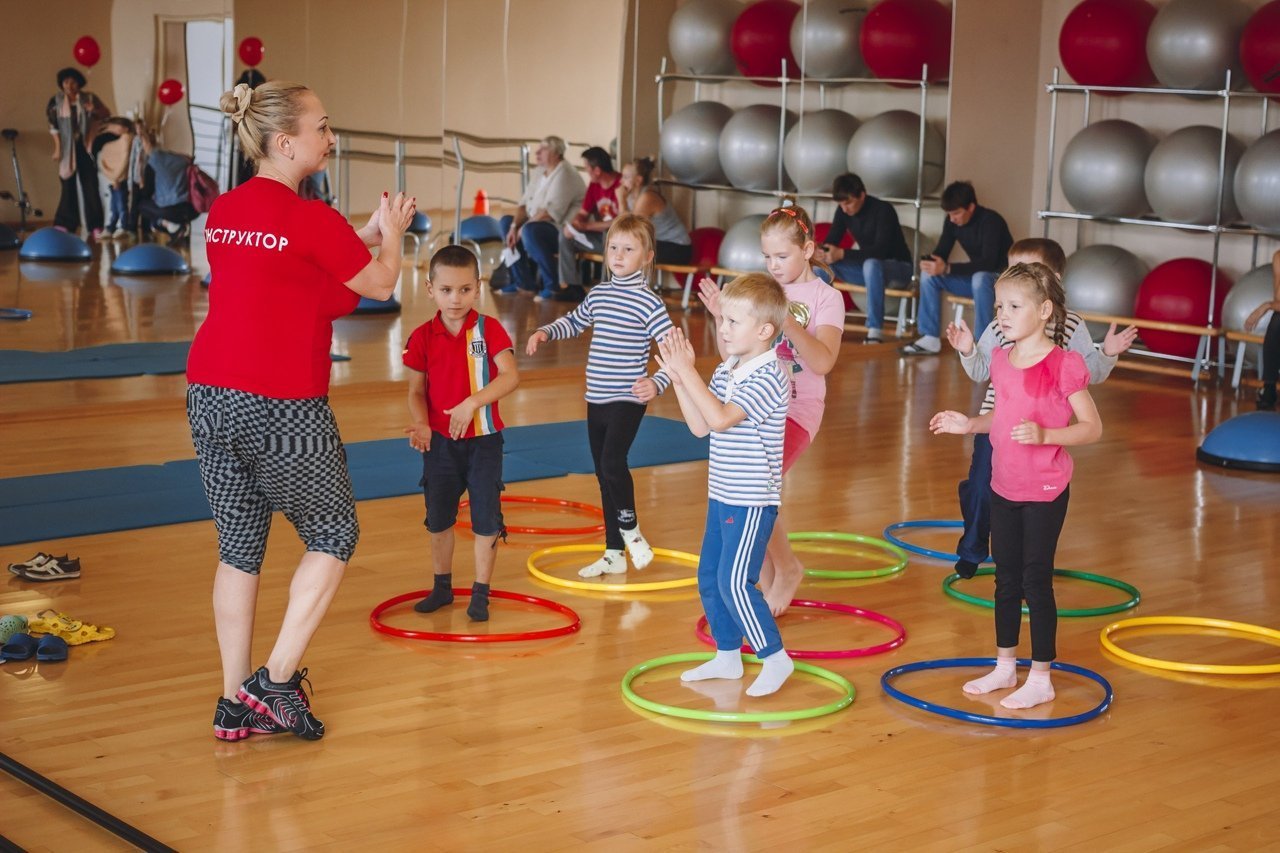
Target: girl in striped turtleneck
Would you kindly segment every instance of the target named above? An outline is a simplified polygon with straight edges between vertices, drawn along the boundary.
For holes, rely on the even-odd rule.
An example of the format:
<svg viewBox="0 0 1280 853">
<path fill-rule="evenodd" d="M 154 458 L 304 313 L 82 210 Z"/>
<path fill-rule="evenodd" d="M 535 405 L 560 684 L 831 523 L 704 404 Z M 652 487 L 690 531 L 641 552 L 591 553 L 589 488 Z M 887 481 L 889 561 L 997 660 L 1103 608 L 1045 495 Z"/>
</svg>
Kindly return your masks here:
<svg viewBox="0 0 1280 853">
<path fill-rule="evenodd" d="M 655 232 L 649 219 L 632 214 L 622 214 L 611 224 L 605 243 L 608 280 L 592 288 L 574 311 L 536 330 L 527 341 L 527 353 L 532 356 L 543 342 L 573 337 L 594 326 L 586 367 L 589 441 L 605 513 L 606 549 L 602 557 L 578 572 L 582 578 L 627 572 L 626 550 L 637 570 L 645 568 L 653 559 L 653 551 L 641 533 L 635 508 L 634 489 L 627 458 L 649 401 L 668 387 L 670 380 L 663 371 L 648 375 L 651 342 L 661 339 L 673 327 L 662 300 L 648 288 L 653 272 Z"/>
</svg>

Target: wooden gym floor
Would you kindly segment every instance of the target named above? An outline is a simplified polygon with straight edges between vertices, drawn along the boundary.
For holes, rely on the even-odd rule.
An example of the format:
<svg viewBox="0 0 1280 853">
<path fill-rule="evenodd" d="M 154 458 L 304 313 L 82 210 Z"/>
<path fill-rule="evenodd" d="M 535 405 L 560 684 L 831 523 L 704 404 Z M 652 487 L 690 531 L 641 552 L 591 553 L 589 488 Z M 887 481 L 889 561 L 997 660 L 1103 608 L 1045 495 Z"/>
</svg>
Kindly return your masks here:
<svg viewBox="0 0 1280 853">
<path fill-rule="evenodd" d="M 949 565 L 915 557 L 903 574 L 871 582 L 806 582 L 801 597 L 853 603 L 900 619 L 910 637 L 904 647 L 877 657 L 824 663 L 857 685 L 857 703 L 841 713 L 805 723 L 757 726 L 680 722 L 636 711 L 620 699 L 619 679 L 635 662 L 703 648 L 692 632 L 700 610 L 693 590 L 628 596 L 570 592 L 531 580 L 524 563 L 533 548 L 566 541 L 514 535 L 501 552 L 494 586 L 560 600 L 581 613 L 581 633 L 541 643 L 465 645 L 397 640 L 372 632 L 366 618 L 377 601 L 429 585 L 429 555 L 419 496 L 361 502 L 362 544 L 306 660 L 327 737 L 310 744 L 285 735 L 222 744 L 209 731 L 220 680 L 209 598 L 216 548 L 210 521 L 0 548 L 5 563 L 27 559 L 37 549 L 80 556 L 83 578 L 45 586 L 8 579 L 0 588 L 0 614 L 56 609 L 119 631 L 112 641 L 73 648 L 67 664 L 0 666 L 0 750 L 178 850 L 424 850 L 707 849 L 886 850 L 1280 850 L 1280 771 L 1274 725 L 1280 706 L 1280 676 L 1183 676 L 1133 667 L 1101 651 L 1097 633 L 1112 617 L 1060 620 L 1060 659 L 1099 671 L 1115 685 L 1114 708 L 1089 724 L 1042 732 L 992 729 L 934 717 L 891 700 L 879 688 L 880 673 L 905 661 L 991 654 L 991 612 L 945 598 L 939 587 Z M 1193 451 L 1207 429 L 1251 405 L 1224 390 L 1120 370 L 1094 392 L 1106 427 L 1101 443 L 1080 450 L 1058 565 L 1121 578 L 1142 588 L 1143 603 L 1132 615 L 1198 615 L 1277 625 L 1280 478 L 1215 471 L 1196 464 Z M 981 397 L 952 354 L 912 362 L 848 335 L 830 385 L 824 429 L 788 481 L 783 514 L 790 528 L 877 534 L 896 520 L 957 517 L 955 485 L 968 469 L 967 442 L 928 433 L 927 419 L 939 408 L 972 409 Z M 0 385 L 0 477 L 189 459 L 181 376 Z M 0 304 L 34 309 L 34 320 L 0 325 L 0 348 L 54 350 L 118 341 L 189 340 L 206 310 L 198 279 L 113 283 L 104 264 L 35 268 L 0 254 Z M 406 420 L 400 342 L 434 310 L 407 265 L 403 314 L 338 321 L 335 348 L 353 359 L 334 366 L 333 404 L 347 442 L 400 436 Z M 641 525 L 655 546 L 697 552 L 702 531 L 705 462 L 635 470 Z M 28 850 L 123 850 L 123 843 L 6 775 L 0 775 L 0 834 Z M 501 408 L 509 426 L 581 418 L 583 340 L 519 358 L 524 383 Z M 829 688 L 797 677 L 778 696 L 746 701 L 736 684 L 696 691 L 679 686 L 670 667 L 637 684 L 644 696 L 687 706 L 779 710 L 828 702 Z M 1280 648 L 1222 636 L 1129 636 L 1127 647 L 1160 657 L 1229 663 L 1276 662 Z M 858 620 L 794 609 L 781 623 L 791 648 L 835 648 L 884 642 L 886 631 Z M 282 519 L 269 546 L 258 617 L 258 657 L 265 658 L 301 547 Z M 518 342 L 564 307 L 486 293 L 483 310 L 498 315 Z M 940 703 L 988 713 L 994 704 L 961 697 L 962 671 L 904 677 L 899 686 Z M 591 476 L 513 483 L 508 492 L 599 503 Z M 530 630 L 560 623 L 556 615 L 497 601 L 488 631 Z M 1079 713 L 1099 699 L 1091 682 L 1059 676 L 1053 716 Z M 462 605 L 427 618 L 402 610 L 388 620 L 438 630 L 467 630 Z M 1080 607 L 1119 600 L 1116 591 L 1063 581 L 1059 604 Z M 706 354 L 714 351 L 701 313 L 671 308 Z M 879 558 L 809 555 L 811 565 L 870 568 Z M 578 523 L 572 516 L 511 511 L 508 523 Z M 470 584 L 470 550 L 461 538 L 454 582 Z M 676 578 L 687 570 L 655 564 L 642 579 Z M 650 413 L 678 418 L 674 398 L 662 397 Z M 950 551 L 950 534 L 916 538 Z"/>
</svg>

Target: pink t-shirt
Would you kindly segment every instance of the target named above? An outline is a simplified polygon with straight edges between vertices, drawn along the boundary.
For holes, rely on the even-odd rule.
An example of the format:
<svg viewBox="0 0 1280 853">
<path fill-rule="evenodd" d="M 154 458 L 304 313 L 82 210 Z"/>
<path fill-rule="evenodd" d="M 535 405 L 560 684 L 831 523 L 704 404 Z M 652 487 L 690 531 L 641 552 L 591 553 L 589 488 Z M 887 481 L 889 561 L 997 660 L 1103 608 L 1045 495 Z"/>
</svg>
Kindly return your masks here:
<svg viewBox="0 0 1280 853">
<path fill-rule="evenodd" d="M 1069 484 L 1073 468 L 1072 458 L 1062 445 L 1023 445 L 1012 439 L 1011 430 L 1026 419 L 1046 428 L 1061 428 L 1069 425 L 1074 412 L 1067 398 L 1088 387 L 1089 373 L 1081 354 L 1054 347 L 1040 362 L 1025 369 L 1010 364 L 1008 349 L 996 349 L 992 354 L 990 370 L 996 398 L 990 437 L 993 449 L 991 488 L 1006 500 L 1022 502 L 1049 502 L 1059 497 Z"/>
<path fill-rule="evenodd" d="M 787 418 L 803 428 L 811 439 L 815 436 L 821 423 L 825 407 L 826 378 L 811 371 L 785 338 L 781 338 L 775 351 L 791 381 L 791 396 Z M 814 335 L 819 326 L 831 326 L 843 331 L 845 308 L 840 292 L 820 279 L 816 278 L 810 281 L 798 282 L 782 286 L 789 301 L 806 303 L 811 314 L 805 330 Z"/>
</svg>

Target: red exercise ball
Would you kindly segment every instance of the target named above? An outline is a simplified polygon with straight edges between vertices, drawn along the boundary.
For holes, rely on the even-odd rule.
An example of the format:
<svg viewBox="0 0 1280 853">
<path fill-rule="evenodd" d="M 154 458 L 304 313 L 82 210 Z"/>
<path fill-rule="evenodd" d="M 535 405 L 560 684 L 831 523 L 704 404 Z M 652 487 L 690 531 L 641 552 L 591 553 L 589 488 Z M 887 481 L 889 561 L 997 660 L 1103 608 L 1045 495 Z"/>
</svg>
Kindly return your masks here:
<svg viewBox="0 0 1280 853">
<path fill-rule="evenodd" d="M 257 37 L 250 36 L 241 41 L 238 48 L 238 53 L 241 60 L 250 67 L 256 67 L 262 60 L 265 52 L 263 42 Z"/>
<path fill-rule="evenodd" d="M 1240 42 L 1240 56 L 1244 72 L 1249 81 L 1258 92 L 1280 93 L 1280 0 L 1274 0 L 1256 11 L 1245 25 Z"/>
<path fill-rule="evenodd" d="M 184 88 L 181 82 L 175 79 L 167 79 L 160 84 L 157 91 L 157 98 L 163 104 L 168 106 L 175 104 L 182 99 L 185 93 Z"/>
<path fill-rule="evenodd" d="M 814 224 L 814 239 L 816 244 L 820 247 L 824 243 L 832 225 L 832 222 L 818 222 Z M 839 243 L 839 248 L 848 249 L 852 248 L 854 244 L 852 235 L 847 229 Z"/>
<path fill-rule="evenodd" d="M 950 8 L 935 0 L 882 0 L 867 13 L 860 33 L 860 46 L 866 65 L 877 78 L 919 79 L 924 65 L 928 65 L 930 81 L 946 80 L 949 76 L 951 56 L 952 16 Z"/>
<path fill-rule="evenodd" d="M 75 43 L 73 49 L 73 55 L 77 62 L 86 67 L 91 67 L 97 63 L 101 57 L 100 47 L 96 39 L 91 36 L 82 36 Z"/>
<path fill-rule="evenodd" d="M 1065 69 L 1072 79 L 1082 85 L 1138 87 L 1152 84 L 1155 78 L 1146 56 L 1147 33 L 1158 10 L 1145 0 L 1084 0 L 1072 10 L 1064 22 L 1059 36 L 1059 51 Z"/>
<path fill-rule="evenodd" d="M 1191 325 L 1206 325 L 1208 318 L 1210 284 L 1213 268 L 1209 262 L 1193 258 L 1180 258 L 1163 263 L 1151 270 L 1140 285 L 1135 306 L 1135 316 L 1144 319 Z M 1153 352 L 1193 358 L 1197 353 L 1198 337 L 1190 334 L 1144 329 L 1140 329 L 1139 336 Z M 1214 304 L 1215 325 L 1220 325 L 1223 301 L 1234 282 L 1219 269 Z"/>
<path fill-rule="evenodd" d="M 782 63 L 785 58 L 788 77 L 799 77 L 800 70 L 790 47 L 790 34 L 793 22 L 801 7 L 791 0 L 760 0 L 744 8 L 732 27 L 730 43 L 736 66 L 741 74 L 748 77 L 777 77 L 782 75 Z M 766 86 L 778 84 L 759 83 Z"/>
<path fill-rule="evenodd" d="M 726 232 L 716 227 L 702 227 L 690 230 L 690 238 L 692 250 L 691 265 L 697 266 L 701 274 L 706 274 L 712 267 L 717 266 L 720 247 Z"/>
</svg>

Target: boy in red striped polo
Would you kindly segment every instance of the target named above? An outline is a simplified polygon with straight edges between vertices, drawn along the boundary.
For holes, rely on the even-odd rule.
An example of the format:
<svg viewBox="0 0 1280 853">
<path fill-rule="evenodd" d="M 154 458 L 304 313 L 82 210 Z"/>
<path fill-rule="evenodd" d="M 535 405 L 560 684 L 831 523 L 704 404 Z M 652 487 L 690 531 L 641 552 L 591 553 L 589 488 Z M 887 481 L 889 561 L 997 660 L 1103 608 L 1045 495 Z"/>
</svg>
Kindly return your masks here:
<svg viewBox="0 0 1280 853">
<path fill-rule="evenodd" d="M 511 339 L 495 317 L 481 315 L 473 308 L 481 286 L 477 260 L 469 250 L 455 244 L 441 249 L 430 260 L 427 288 L 440 309 L 432 319 L 412 332 L 403 352 L 403 363 L 411 370 L 408 403 L 413 423 L 405 430 L 413 447 L 423 453 L 423 484 L 426 507 L 425 525 L 431 535 L 434 581 L 431 594 L 414 606 L 418 612 L 431 612 L 453 602 L 452 561 L 455 541 L 453 529 L 463 491 L 468 493 L 474 538 L 475 574 L 468 614 L 472 621 L 488 621 L 489 583 L 496 558 L 497 538 L 505 532 L 501 510 L 503 440 L 497 402 L 516 388 L 519 380 Z"/>
</svg>

